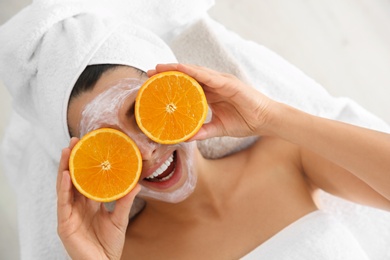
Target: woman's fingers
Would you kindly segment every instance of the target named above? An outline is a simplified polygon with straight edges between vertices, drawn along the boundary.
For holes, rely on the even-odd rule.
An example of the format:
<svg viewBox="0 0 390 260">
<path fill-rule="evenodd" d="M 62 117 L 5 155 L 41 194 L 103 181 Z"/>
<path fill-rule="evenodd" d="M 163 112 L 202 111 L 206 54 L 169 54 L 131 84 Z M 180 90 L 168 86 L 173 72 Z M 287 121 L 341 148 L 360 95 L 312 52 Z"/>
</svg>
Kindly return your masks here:
<svg viewBox="0 0 390 260">
<path fill-rule="evenodd" d="M 58 170 L 57 180 L 56 187 L 57 191 L 58 191 L 61 180 L 61 176 L 64 171 L 68 171 L 69 169 L 69 159 L 71 150 L 79 140 L 79 139 L 74 137 L 72 138 L 71 139 L 68 148 L 65 148 L 62 150 L 60 162 Z"/>
<path fill-rule="evenodd" d="M 70 141 L 69 148 L 72 150 L 75 145 L 76 145 L 79 140 L 80 139 L 76 137 L 72 137 Z"/>
<path fill-rule="evenodd" d="M 203 67 L 195 65 L 183 64 L 158 64 L 155 70 L 151 71 L 150 74 L 173 70 L 182 72 L 192 77 L 198 81 L 203 87 L 205 91 L 212 93 L 217 91 L 218 94 L 228 98 L 236 94 L 239 88 L 235 88 L 241 83 L 237 78 L 232 75 L 221 73 L 208 68 Z M 218 90 L 223 90 L 219 92 Z"/>
<path fill-rule="evenodd" d="M 158 73 L 168 71 L 179 71 L 184 73 L 194 78 L 198 81 L 206 84 L 207 83 L 203 81 L 208 81 L 210 77 L 210 75 L 215 74 L 216 74 L 216 72 L 212 70 L 194 65 L 176 64 L 158 64 L 156 67 L 155 72 Z"/>
<path fill-rule="evenodd" d="M 217 117 L 213 116 L 212 120 L 208 123 L 203 124 L 202 126 L 196 134 L 187 141 L 189 141 L 202 140 L 214 137 L 226 135 L 225 130 L 221 121 Z"/>
<path fill-rule="evenodd" d="M 60 224 L 65 222 L 69 219 L 72 212 L 73 196 L 72 184 L 70 179 L 69 172 L 65 170 L 61 176 L 61 179 L 59 187 L 57 191 L 57 207 L 58 223 Z"/>
<path fill-rule="evenodd" d="M 78 138 L 72 138 L 68 148 L 63 148 L 62 152 L 58 172 L 56 190 L 57 188 L 57 202 L 58 222 L 66 221 L 69 217 L 71 215 L 74 197 L 73 186 L 70 178 L 69 169 L 69 159 L 71 151 L 76 143 L 78 142 Z"/>
<path fill-rule="evenodd" d="M 58 223 L 62 223 L 68 219 L 72 211 L 72 206 L 73 196 L 72 185 L 69 174 L 69 159 L 71 148 L 63 148 L 62 152 L 58 171 L 57 182 L 57 207 Z"/>
<path fill-rule="evenodd" d="M 184 73 L 194 78 L 199 82 L 207 86 L 211 86 L 212 88 L 219 87 L 223 86 L 234 78 L 233 76 L 228 77 L 227 74 L 220 73 L 211 69 L 195 65 L 183 64 L 177 63 L 179 64 L 158 64 L 155 70 L 148 71 L 148 76 L 151 76 L 157 73 L 168 71 L 179 71 Z"/>
<path fill-rule="evenodd" d="M 176 63 L 173 63 L 169 64 L 158 64 L 155 69 L 148 70 L 147 73 L 148 77 L 151 77 L 156 74 L 161 72 L 170 71 L 178 71 L 177 66 L 179 65 Z"/>
<path fill-rule="evenodd" d="M 68 148 L 64 148 L 62 151 L 59 165 L 58 170 L 56 186 L 57 193 L 59 191 L 60 185 L 62 178 L 63 172 L 69 170 L 69 166 L 68 162 L 69 162 L 70 149 Z"/>
<path fill-rule="evenodd" d="M 111 215 L 111 219 L 115 226 L 120 227 L 127 227 L 130 212 L 135 196 L 140 192 L 141 188 L 139 184 L 136 185 L 136 186 L 130 193 L 118 200 L 116 202 L 114 210 Z"/>
</svg>

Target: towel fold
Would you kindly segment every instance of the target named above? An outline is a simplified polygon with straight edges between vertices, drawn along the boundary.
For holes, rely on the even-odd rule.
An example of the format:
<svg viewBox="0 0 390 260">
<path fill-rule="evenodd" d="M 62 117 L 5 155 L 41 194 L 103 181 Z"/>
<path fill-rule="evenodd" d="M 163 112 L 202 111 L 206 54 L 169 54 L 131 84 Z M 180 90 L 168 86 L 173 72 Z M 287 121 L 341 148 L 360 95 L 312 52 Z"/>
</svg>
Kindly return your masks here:
<svg viewBox="0 0 390 260">
<path fill-rule="evenodd" d="M 9 177 L 18 197 L 19 233 L 22 259 L 66 259 L 66 254 L 56 233 L 56 196 L 55 187 L 57 168 L 61 148 L 67 146 L 69 139 L 66 123 L 66 113 L 69 94 L 74 83 L 87 64 L 110 63 L 119 63 L 146 69 L 154 68 L 155 64 L 176 61 L 174 53 L 179 61 L 198 64 L 234 74 L 256 87 L 272 98 L 317 115 L 342 120 L 385 131 L 390 129 L 385 123 L 350 100 L 331 97 L 323 88 L 274 53 L 252 42 L 246 41 L 208 17 L 206 11 L 212 5 L 213 1 L 151 1 L 59 0 L 37 0 L 0 28 L 0 76 L 11 93 L 15 110 L 2 142 L 2 158 L 6 173 Z M 253 142 L 254 138 L 217 138 L 199 143 L 202 153 L 211 158 L 218 158 L 248 146 Z M 118 57 L 119 49 L 123 54 Z"/>
<path fill-rule="evenodd" d="M 369 260 L 368 256 L 363 250 L 353 234 L 334 218 L 330 215 L 320 211 L 315 211 L 299 219 L 282 230 L 277 234 L 255 249 L 242 258 L 242 260 L 274 259 L 283 260 L 298 260 L 305 259 L 328 260 Z"/>
</svg>

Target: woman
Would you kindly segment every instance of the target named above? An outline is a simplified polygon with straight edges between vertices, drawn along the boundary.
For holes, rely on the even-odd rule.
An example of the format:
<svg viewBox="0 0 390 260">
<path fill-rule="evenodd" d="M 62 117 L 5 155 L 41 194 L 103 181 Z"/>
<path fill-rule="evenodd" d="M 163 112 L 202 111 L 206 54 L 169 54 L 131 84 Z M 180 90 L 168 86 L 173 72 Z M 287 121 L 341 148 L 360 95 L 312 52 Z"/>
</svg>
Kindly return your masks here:
<svg viewBox="0 0 390 260">
<path fill-rule="evenodd" d="M 244 256 L 266 259 L 360 259 L 368 259 L 359 244 L 378 238 L 369 249 L 373 259 L 388 259 L 388 244 L 377 246 L 380 241 L 389 241 L 390 232 L 385 233 L 389 215 L 384 213 L 374 219 L 365 210 L 361 217 L 375 221 L 375 225 L 362 227 L 355 221 L 342 222 L 347 228 L 317 208 L 313 193 L 318 187 L 355 201 L 384 208 L 387 202 L 382 191 L 386 176 L 373 168 L 371 177 L 362 175 L 369 172 L 358 164 L 360 172 L 349 168 L 355 158 L 364 166 L 374 161 L 357 153 L 358 142 L 353 146 L 354 158 L 342 157 L 341 143 L 325 137 L 314 126 L 327 130 L 329 122 L 292 110 L 267 98 L 271 98 L 312 114 L 389 131 L 389 126 L 351 101 L 331 97 L 323 88 L 274 53 L 227 30 L 207 16 L 207 10 L 212 4 L 211 0 L 191 1 L 178 5 L 178 1 L 127 1 L 85 0 L 81 1 L 34 1 L 0 28 L 0 76 L 13 98 L 13 114 L 1 144 L 2 157 L 7 175 L 16 193 L 21 259 L 67 259 L 64 244 L 72 257 L 103 258 L 129 258 L 132 253 L 138 260 L 145 254 L 158 254 L 158 258 L 236 258 Z M 195 138 L 206 139 L 197 143 L 207 143 L 214 135 L 253 136 L 244 140 L 261 139 L 248 149 L 219 160 L 204 160 L 192 141 L 175 146 L 162 146 L 149 141 L 139 131 L 132 117 L 131 107 L 138 87 L 147 78 L 131 66 L 145 72 L 159 64 L 172 64 L 181 63 L 197 64 L 232 74 L 260 90 L 266 97 L 234 78 L 211 72 L 204 76 L 203 68 L 177 67 L 203 83 L 215 117 Z M 138 196 L 146 201 L 146 207 L 128 223 L 128 214 L 132 200 L 139 188 L 122 200 L 118 201 L 113 213 L 98 212 L 99 205 L 71 192 L 71 185 L 66 170 L 69 151 L 77 139 L 65 151 L 59 168 L 60 150 L 70 144 L 70 135 L 79 136 L 94 128 L 104 126 L 118 128 L 134 138 L 142 151 L 145 167 Z M 88 77 L 79 77 L 94 66 L 105 66 L 104 73 L 85 73 Z M 58 171 L 58 215 L 60 239 L 57 233 L 57 207 L 56 184 Z M 176 69 L 176 65 L 166 65 L 156 71 Z M 352 234 L 355 226 L 362 240 L 357 240 Z M 231 95 L 231 87 L 239 89 L 241 94 Z M 258 111 L 255 121 L 244 122 L 254 116 L 253 111 Z M 353 138 L 349 131 L 342 139 Z M 107 66 L 101 64 L 119 64 L 128 66 Z M 353 210 L 344 216 L 358 215 Z M 379 168 L 383 161 L 371 164 Z M 214 87 L 221 98 L 211 92 Z M 156 183 L 167 177 L 169 182 Z M 122 102 L 109 102 L 112 97 Z M 162 163 L 169 165 L 167 173 Z M 376 153 L 364 151 L 371 157 Z M 328 164 L 326 159 L 340 165 Z"/>
<path fill-rule="evenodd" d="M 390 153 L 390 135 L 310 115 L 272 100 L 233 76 L 197 66 L 178 64 L 165 64 L 147 72 L 147 77 L 168 70 L 181 71 L 195 78 L 203 87 L 213 114 L 211 122 L 203 126 L 187 145 L 176 147 L 154 144 L 145 137 L 137 138 L 141 133 L 136 125 L 131 107 L 134 102 L 137 87 L 133 86 L 134 92 L 127 96 L 123 106 L 118 109 L 118 119 L 116 123 L 100 121 L 97 126 L 108 126 L 118 128 L 135 138 L 141 150 L 144 163 L 140 185 L 154 192 L 138 194 L 146 201 L 146 207 L 135 217 L 129 221 L 128 217 L 134 197 L 140 190 L 140 186 L 118 201 L 112 214 L 98 203 L 85 198 L 72 188 L 68 170 L 69 153 L 78 139 L 73 137 L 69 147 L 63 150 L 57 178 L 58 210 L 58 233 L 69 255 L 75 259 L 237 259 L 245 256 L 256 248 L 266 243 L 287 227 L 313 216 L 321 223 L 315 192 L 320 189 L 352 201 L 390 211 L 390 165 L 387 160 Z M 68 111 L 68 124 L 74 135 L 79 136 L 81 131 L 84 107 L 116 85 L 121 79 L 132 78 L 142 81 L 148 78 L 131 67 L 114 66 L 102 73 L 90 90 L 82 92 L 70 100 Z M 203 158 L 192 141 L 210 138 L 215 136 L 260 137 L 251 147 L 219 160 L 208 160 Z M 175 166 L 173 174 L 164 185 L 156 185 L 147 178 L 172 155 Z M 174 193 L 193 175 L 197 176 L 197 185 L 188 194 L 180 193 L 173 204 L 166 199 L 168 194 Z M 346 259 L 351 253 L 342 240 L 334 236 L 334 252 L 344 252 L 340 259 Z M 171 172 L 163 172 L 161 176 L 168 176 Z"/>
</svg>

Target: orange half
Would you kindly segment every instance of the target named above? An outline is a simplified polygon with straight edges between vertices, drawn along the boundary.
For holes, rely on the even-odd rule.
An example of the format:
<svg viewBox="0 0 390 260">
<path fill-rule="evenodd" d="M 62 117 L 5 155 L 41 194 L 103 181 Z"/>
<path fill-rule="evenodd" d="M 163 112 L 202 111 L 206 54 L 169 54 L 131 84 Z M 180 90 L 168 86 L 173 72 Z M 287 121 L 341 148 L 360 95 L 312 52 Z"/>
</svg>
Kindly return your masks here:
<svg viewBox="0 0 390 260">
<path fill-rule="evenodd" d="M 135 115 L 136 121 L 142 132 L 152 140 L 159 143 L 166 144 L 176 144 L 187 140 L 196 134 L 203 124 L 206 118 L 208 110 L 207 101 L 203 90 L 199 83 L 191 77 L 183 73 L 175 71 L 169 71 L 154 75 L 145 82 L 141 87 L 137 95 L 135 105 Z"/>
<path fill-rule="evenodd" d="M 142 159 L 141 154 L 137 146 L 133 140 L 125 134 L 120 131 L 109 128 L 102 128 L 93 131 L 85 135 L 75 146 L 71 152 L 69 163 L 70 174 L 73 184 L 81 194 L 93 200 L 101 202 L 108 202 L 116 200 L 124 196 L 132 190 L 136 185 L 140 177 L 142 168 Z"/>
</svg>

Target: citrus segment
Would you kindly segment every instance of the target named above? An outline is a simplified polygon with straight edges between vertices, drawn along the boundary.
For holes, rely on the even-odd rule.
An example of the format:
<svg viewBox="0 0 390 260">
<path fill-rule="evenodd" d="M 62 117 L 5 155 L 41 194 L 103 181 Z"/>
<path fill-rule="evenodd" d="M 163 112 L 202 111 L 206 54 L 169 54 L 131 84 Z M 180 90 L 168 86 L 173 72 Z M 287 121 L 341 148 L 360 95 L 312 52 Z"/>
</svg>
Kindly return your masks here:
<svg viewBox="0 0 390 260">
<path fill-rule="evenodd" d="M 185 141 L 194 136 L 201 127 L 205 120 L 207 115 L 208 107 L 206 98 L 202 88 L 196 80 L 189 76 L 183 73 L 175 71 L 169 71 L 154 75 L 145 82 L 141 87 L 136 97 L 135 110 L 135 115 L 137 123 L 141 130 L 151 139 L 156 142 L 164 144 L 173 144 Z"/>
<path fill-rule="evenodd" d="M 69 163 L 70 176 L 74 185 L 81 194 L 91 199 L 102 202 L 109 202 L 121 198 L 131 191 L 136 185 L 140 177 L 142 166 L 142 159 L 140 151 L 132 139 L 120 131 L 108 128 L 102 128 L 94 131 L 87 134 L 76 144 L 71 153 Z"/>
</svg>

